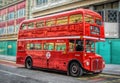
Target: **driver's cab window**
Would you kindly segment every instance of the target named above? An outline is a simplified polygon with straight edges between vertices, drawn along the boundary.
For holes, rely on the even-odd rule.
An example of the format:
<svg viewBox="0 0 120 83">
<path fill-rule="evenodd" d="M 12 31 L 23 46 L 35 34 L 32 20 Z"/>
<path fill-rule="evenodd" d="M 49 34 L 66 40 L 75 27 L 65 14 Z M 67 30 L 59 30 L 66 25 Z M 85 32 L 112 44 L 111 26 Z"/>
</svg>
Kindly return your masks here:
<svg viewBox="0 0 120 83">
<path fill-rule="evenodd" d="M 87 40 L 86 43 L 86 52 L 95 52 L 95 42 L 90 40 Z"/>
<path fill-rule="evenodd" d="M 84 40 L 76 40 L 76 51 L 83 51 L 84 50 L 83 41 Z"/>
</svg>

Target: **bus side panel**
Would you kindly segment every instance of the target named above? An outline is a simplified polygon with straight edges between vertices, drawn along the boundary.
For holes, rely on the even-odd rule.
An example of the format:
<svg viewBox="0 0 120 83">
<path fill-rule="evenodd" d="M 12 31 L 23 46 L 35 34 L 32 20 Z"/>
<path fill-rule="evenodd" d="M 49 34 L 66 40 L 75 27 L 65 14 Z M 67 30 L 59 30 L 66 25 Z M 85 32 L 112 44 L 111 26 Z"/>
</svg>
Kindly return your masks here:
<svg viewBox="0 0 120 83">
<path fill-rule="evenodd" d="M 59 51 L 57 52 L 53 51 L 55 52 L 50 52 L 51 55 L 49 59 L 48 60 L 48 64 L 49 62 L 48 67 L 48 68 L 53 69 L 65 71 L 67 71 L 67 65 L 66 64 L 67 60 L 66 62 L 67 58 L 67 55 L 66 54 L 62 54 L 64 53 Z"/>
<path fill-rule="evenodd" d="M 20 64 L 24 65 L 25 61 L 25 55 L 26 57 L 25 51 L 21 51 L 23 52 L 17 52 L 17 56 L 16 61 L 17 64 Z"/>
</svg>

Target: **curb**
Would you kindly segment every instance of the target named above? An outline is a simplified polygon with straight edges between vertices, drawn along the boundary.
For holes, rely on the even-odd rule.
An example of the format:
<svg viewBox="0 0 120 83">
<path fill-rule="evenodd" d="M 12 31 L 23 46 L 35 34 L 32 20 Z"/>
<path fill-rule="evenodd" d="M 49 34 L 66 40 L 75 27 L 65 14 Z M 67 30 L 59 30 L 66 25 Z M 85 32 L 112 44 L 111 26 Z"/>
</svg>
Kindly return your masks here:
<svg viewBox="0 0 120 83">
<path fill-rule="evenodd" d="M 120 74 L 118 73 L 114 73 L 106 72 L 102 72 L 102 74 L 109 75 L 120 76 Z"/>
<path fill-rule="evenodd" d="M 4 59 L 0 59 L 0 63 L 4 65 L 16 66 L 17 67 L 25 67 L 22 65 L 18 64 L 17 65 L 15 61 L 6 60 Z"/>
</svg>

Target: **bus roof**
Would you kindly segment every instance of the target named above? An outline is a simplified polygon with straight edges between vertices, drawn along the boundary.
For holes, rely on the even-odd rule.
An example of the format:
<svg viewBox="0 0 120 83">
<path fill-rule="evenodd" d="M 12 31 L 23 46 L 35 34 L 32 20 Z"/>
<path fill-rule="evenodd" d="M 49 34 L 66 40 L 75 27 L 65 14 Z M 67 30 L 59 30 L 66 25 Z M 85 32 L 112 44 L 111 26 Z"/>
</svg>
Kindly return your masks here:
<svg viewBox="0 0 120 83">
<path fill-rule="evenodd" d="M 59 13 L 48 15 L 36 18 L 25 20 L 20 24 L 31 22 L 32 22 L 42 19 L 54 18 L 57 17 L 65 15 L 68 15 L 73 13 L 74 15 L 75 11 L 77 13 L 82 13 L 87 14 L 101 18 L 101 16 L 97 13 L 92 10 L 88 9 L 84 9 L 80 8 L 80 9 L 73 10 Z"/>
</svg>

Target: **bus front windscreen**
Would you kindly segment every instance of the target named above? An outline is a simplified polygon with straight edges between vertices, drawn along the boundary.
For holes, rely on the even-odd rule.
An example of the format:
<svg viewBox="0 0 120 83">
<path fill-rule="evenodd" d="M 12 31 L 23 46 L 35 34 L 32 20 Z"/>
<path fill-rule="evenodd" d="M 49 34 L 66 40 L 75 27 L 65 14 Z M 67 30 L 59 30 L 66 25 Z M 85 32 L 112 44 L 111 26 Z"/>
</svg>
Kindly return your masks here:
<svg viewBox="0 0 120 83">
<path fill-rule="evenodd" d="M 87 53 L 91 52 L 95 52 L 95 42 L 91 40 L 86 40 L 86 52 L 89 52 Z"/>
</svg>

